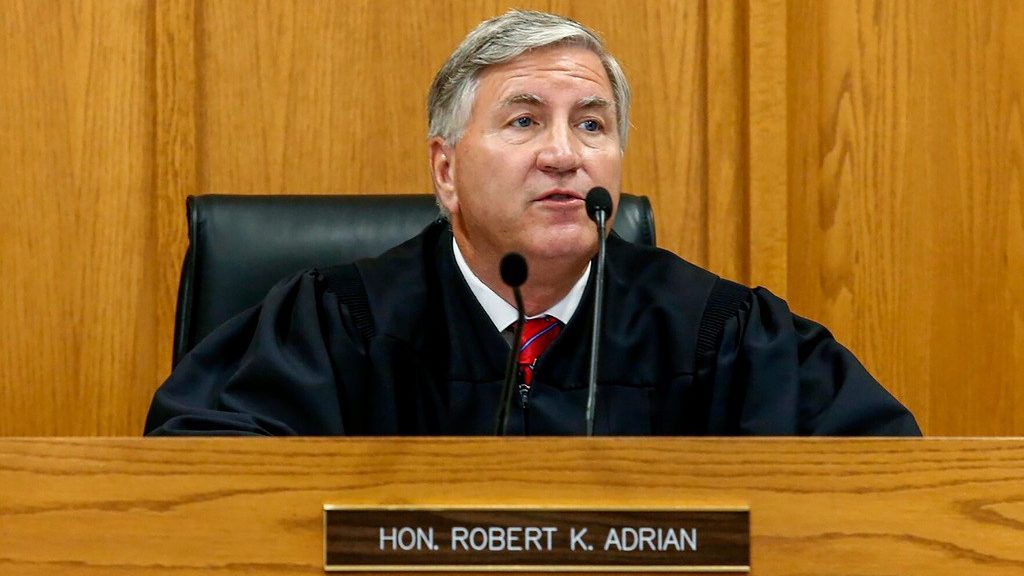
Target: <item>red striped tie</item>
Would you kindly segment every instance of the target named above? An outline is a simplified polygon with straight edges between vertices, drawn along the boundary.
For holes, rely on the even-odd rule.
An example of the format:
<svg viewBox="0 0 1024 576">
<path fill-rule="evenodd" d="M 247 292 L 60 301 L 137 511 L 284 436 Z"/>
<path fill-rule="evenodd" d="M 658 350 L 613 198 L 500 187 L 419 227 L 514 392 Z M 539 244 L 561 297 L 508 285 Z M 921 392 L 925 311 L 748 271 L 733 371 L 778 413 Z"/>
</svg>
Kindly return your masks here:
<svg viewBox="0 0 1024 576">
<path fill-rule="evenodd" d="M 520 379 L 520 392 L 525 402 L 533 377 L 534 366 L 539 357 L 559 335 L 562 327 L 562 323 L 552 316 L 544 316 L 539 318 L 527 319 L 524 324 L 519 349 L 518 360 Z"/>
</svg>

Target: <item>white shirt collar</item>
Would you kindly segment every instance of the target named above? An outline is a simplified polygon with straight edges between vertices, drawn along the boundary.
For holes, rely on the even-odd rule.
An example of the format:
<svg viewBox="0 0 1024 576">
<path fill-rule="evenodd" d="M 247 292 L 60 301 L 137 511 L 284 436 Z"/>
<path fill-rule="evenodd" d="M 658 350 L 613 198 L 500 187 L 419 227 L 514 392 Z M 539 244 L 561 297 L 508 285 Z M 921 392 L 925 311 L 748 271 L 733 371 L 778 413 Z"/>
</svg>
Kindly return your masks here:
<svg viewBox="0 0 1024 576">
<path fill-rule="evenodd" d="M 502 331 L 517 320 L 518 316 L 516 308 L 507 302 L 479 279 L 470 268 L 464 258 L 454 238 L 452 241 L 454 256 L 458 267 L 473 294 L 481 305 L 498 331 Z M 578 307 L 585 291 L 591 268 L 590 262 L 586 269 L 564 298 L 547 310 L 539 314 L 526 318 L 535 318 L 547 315 L 553 316 L 564 324 L 568 322 Z"/>
</svg>

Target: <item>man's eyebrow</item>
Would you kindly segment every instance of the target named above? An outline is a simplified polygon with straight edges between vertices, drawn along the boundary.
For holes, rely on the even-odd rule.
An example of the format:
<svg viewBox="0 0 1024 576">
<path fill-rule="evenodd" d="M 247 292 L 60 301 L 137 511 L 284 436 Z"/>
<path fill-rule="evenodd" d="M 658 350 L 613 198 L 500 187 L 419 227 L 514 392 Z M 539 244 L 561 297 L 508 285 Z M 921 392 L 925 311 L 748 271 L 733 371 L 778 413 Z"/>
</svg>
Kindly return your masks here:
<svg viewBox="0 0 1024 576">
<path fill-rule="evenodd" d="M 519 93 L 521 94 L 516 94 L 502 100 L 500 103 L 499 107 L 504 107 L 517 104 L 540 105 L 544 104 L 544 100 L 540 97 L 534 94 L 528 93 Z"/>
<path fill-rule="evenodd" d="M 581 99 L 576 104 L 576 108 L 582 109 L 593 108 L 613 108 L 613 103 L 607 99 L 599 96 L 590 96 Z"/>
<path fill-rule="evenodd" d="M 502 100 L 499 104 L 501 108 L 513 105 L 520 104 L 534 105 L 539 106 L 545 104 L 545 100 L 536 94 L 528 93 L 522 93 L 513 95 Z M 607 108 L 614 108 L 613 102 L 603 97 L 594 95 L 583 98 L 576 102 L 575 108 L 580 109 Z"/>
</svg>

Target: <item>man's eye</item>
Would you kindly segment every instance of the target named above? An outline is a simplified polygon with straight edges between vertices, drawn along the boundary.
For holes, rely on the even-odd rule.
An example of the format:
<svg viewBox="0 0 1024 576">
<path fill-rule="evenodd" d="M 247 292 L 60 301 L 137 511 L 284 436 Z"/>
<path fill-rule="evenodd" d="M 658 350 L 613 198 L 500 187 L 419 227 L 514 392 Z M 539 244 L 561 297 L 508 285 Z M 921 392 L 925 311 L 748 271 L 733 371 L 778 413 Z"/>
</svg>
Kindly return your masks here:
<svg viewBox="0 0 1024 576">
<path fill-rule="evenodd" d="M 512 123 L 515 127 L 526 128 L 531 126 L 535 123 L 530 117 L 526 116 L 522 116 L 515 119 Z"/>
<path fill-rule="evenodd" d="M 600 122 L 596 120 L 590 119 L 592 120 L 585 120 L 578 125 L 584 130 L 590 132 L 597 132 L 601 130 L 602 126 Z"/>
</svg>

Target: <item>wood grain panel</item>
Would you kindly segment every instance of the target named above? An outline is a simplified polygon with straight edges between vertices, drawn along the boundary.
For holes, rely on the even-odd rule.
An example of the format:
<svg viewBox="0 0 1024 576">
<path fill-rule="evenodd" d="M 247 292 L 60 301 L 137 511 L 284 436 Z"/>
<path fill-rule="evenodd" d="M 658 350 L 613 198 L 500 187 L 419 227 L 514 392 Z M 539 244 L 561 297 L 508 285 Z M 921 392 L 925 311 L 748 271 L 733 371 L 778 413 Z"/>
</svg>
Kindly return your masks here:
<svg viewBox="0 0 1024 576">
<path fill-rule="evenodd" d="M 125 383 L 155 381 L 157 368 L 152 344 L 159 336 L 152 312 L 153 297 L 145 285 L 155 266 L 148 240 L 151 197 L 146 193 L 151 182 L 151 99 L 146 58 L 150 27 L 145 1 L 84 1 L 76 2 L 11 1 L 0 3 L 0 135 L 0 202 L 4 206 L 3 231 L 0 235 L 0 340 L 0 434 L 93 434 L 138 429 L 149 391 Z"/>
<path fill-rule="evenodd" d="M 0 154 L 3 199 L 11 211 L 0 252 L 5 271 L 0 326 L 5 334 L 0 371 L 0 434 L 137 434 L 152 391 L 167 372 L 177 276 L 186 243 L 183 208 L 187 194 L 208 192 L 271 193 L 421 192 L 429 189 L 425 149 L 424 97 L 432 74 L 465 33 L 481 20 L 521 2 L 268 2 L 161 0 L 157 2 L 12 2 L 3 5 L 3 81 L 0 120 L 10 143 Z M 652 195 L 658 213 L 681 215 L 661 220 L 662 243 L 700 262 L 704 258 L 703 219 L 703 163 L 701 3 L 592 3 L 564 1 L 525 4 L 574 16 L 602 32 L 633 78 L 650 83 L 637 99 L 634 118 L 636 150 L 629 153 L 626 186 Z M 664 118 L 687 118 L 666 130 Z M 645 75 L 649 60 L 657 70 Z"/>
<path fill-rule="evenodd" d="M 200 161 L 197 151 L 196 125 L 199 102 L 196 63 L 196 2 L 192 0 L 160 0 L 151 6 L 154 14 L 154 66 L 155 128 L 153 210 L 149 216 L 152 226 L 149 240 L 159 258 L 148 287 L 154 298 L 158 334 L 154 342 L 161 376 L 166 374 L 173 349 L 172 338 L 164 336 L 173 333 L 177 290 L 180 276 L 179 265 L 187 248 L 187 236 L 184 199 L 199 192 L 197 169 Z M 135 383 L 144 389 L 153 383 Z"/>
<path fill-rule="evenodd" d="M 702 266 L 708 261 L 708 241 L 704 232 L 707 222 L 707 140 L 706 9 L 704 2 L 655 2 L 621 3 L 617 13 L 592 25 L 604 33 L 612 50 L 629 76 L 634 95 L 630 137 L 624 168 L 624 190 L 650 195 L 657 219 L 658 245 Z M 582 8 L 575 16 L 588 25 L 593 21 L 592 3 L 580 2 Z"/>
<path fill-rule="evenodd" d="M 320 574 L 323 559 L 321 510 L 324 503 L 356 505 L 518 505 L 630 507 L 750 505 L 752 574 L 875 576 L 879 574 L 1010 576 L 1024 572 L 1024 501 L 1019 480 L 1024 474 L 1024 445 L 1021 440 L 919 440 L 451 439 L 119 439 L 1 439 L 0 449 L 0 571 L 13 574 L 136 575 L 234 573 L 257 574 Z"/>
<path fill-rule="evenodd" d="M 423 103 L 435 59 L 417 40 L 431 37 L 419 27 L 432 21 L 426 2 L 251 2 L 242 0 L 202 3 L 200 19 L 200 69 L 203 97 L 200 120 L 201 190 L 206 191 L 256 193 L 418 192 L 428 189 Z"/>
<path fill-rule="evenodd" d="M 704 230 L 707 241 L 707 268 L 721 276 L 743 283 L 750 283 L 750 254 L 751 248 L 749 202 L 750 183 L 749 82 L 748 64 L 749 42 L 749 7 L 747 2 L 712 2 L 707 5 L 706 93 L 707 109 L 707 218 Z"/>
<path fill-rule="evenodd" d="M 748 197 L 750 254 L 749 259 L 750 285 L 767 287 L 780 297 L 786 298 L 788 293 L 788 176 L 787 128 L 787 4 L 785 0 L 760 0 L 751 3 L 748 16 L 749 38 L 748 68 L 749 150 L 749 188 Z"/>
<path fill-rule="evenodd" d="M 189 193 L 404 193 L 430 190 L 425 149 L 425 94 L 435 69 L 471 27 L 515 5 L 564 13 L 600 31 L 632 79 L 635 94 L 632 136 L 626 155 L 624 188 L 653 197 L 661 245 L 716 272 L 787 295 L 795 311 L 827 324 L 917 416 L 928 433 L 1024 434 L 1024 183 L 1024 5 L 1014 1 L 703 0 L 393 1 L 232 0 L 12 1 L 0 4 L 0 201 L 6 207 L 0 247 L 0 434 L 138 434 L 152 390 L 169 371 L 175 289 L 185 237 L 183 207 Z"/>
<path fill-rule="evenodd" d="M 426 158 L 425 97 L 434 74 L 454 47 L 478 22 L 515 6 L 556 11 L 578 19 L 602 33 L 632 78 L 637 92 L 632 142 L 627 157 L 626 188 L 652 195 L 657 213 L 671 214 L 658 229 L 663 244 L 703 262 L 705 256 L 702 236 L 704 192 L 701 3 L 645 2 L 438 2 L 419 0 L 384 2 L 251 2 L 247 0 L 219 0 L 201 4 L 200 23 L 202 106 L 200 117 L 201 192 L 264 193 L 421 193 L 431 189 Z M 676 119 L 667 127 L 664 118 Z"/>
<path fill-rule="evenodd" d="M 927 431 L 939 434 L 1019 434 L 1024 432 L 1020 369 L 1024 368 L 1022 281 L 1021 174 L 1023 170 L 1021 100 L 1024 89 L 1024 7 L 1018 2 L 793 2 L 789 21 L 791 194 L 789 260 L 800 264 L 789 272 L 791 304 L 825 324 L 854 349 L 879 379 L 912 407 Z"/>
</svg>

